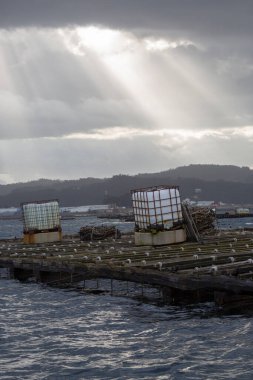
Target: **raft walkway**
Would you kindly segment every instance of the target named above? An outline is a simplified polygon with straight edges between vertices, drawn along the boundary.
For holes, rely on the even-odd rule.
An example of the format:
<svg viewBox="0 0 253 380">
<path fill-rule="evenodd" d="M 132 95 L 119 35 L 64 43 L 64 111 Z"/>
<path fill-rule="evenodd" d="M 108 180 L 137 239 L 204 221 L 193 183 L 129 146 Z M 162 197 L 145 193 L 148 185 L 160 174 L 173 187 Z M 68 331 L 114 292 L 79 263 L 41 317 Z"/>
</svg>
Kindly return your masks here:
<svg viewBox="0 0 253 380">
<path fill-rule="evenodd" d="M 26 245 L 18 241 L 0 241 L 0 267 L 9 268 L 13 278 L 25 280 L 33 276 L 37 281 L 50 284 L 70 283 L 92 279 L 105 279 L 132 282 L 159 288 L 162 292 L 165 303 L 192 303 L 202 301 L 214 301 L 218 304 L 231 309 L 240 307 L 253 308 L 253 234 L 242 231 L 238 231 L 206 239 L 199 243 L 188 242 L 181 244 L 158 247 L 140 247 L 134 246 L 134 236 L 123 236 L 120 240 L 110 239 L 100 241 L 82 242 L 77 239 L 64 240 L 57 243 L 30 245 Z"/>
</svg>

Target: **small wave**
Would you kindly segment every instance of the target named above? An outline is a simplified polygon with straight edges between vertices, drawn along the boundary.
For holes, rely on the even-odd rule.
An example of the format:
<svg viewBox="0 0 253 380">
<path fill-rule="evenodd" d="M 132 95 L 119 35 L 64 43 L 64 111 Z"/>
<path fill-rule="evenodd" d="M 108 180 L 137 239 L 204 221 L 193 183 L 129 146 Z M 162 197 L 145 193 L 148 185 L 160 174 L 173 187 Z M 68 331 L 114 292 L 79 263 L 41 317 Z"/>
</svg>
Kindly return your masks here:
<svg viewBox="0 0 253 380">
<path fill-rule="evenodd" d="M 245 378 L 253 371 L 252 355 L 253 327 L 252 319 L 239 316 L 235 318 L 214 315 L 206 318 L 201 318 L 212 305 L 200 305 L 195 308 L 163 307 L 141 304 L 129 299 L 112 297 L 108 295 L 85 295 L 76 297 L 60 289 L 51 289 L 35 284 L 23 284 L 16 281 L 0 280 L 1 308 L 0 318 L 1 338 L 0 372 L 10 379 L 20 378 L 32 380 L 43 379 L 137 379 L 141 378 L 150 379 L 159 378 L 178 379 L 183 378 L 216 380 L 222 372 L 222 379 Z"/>
</svg>

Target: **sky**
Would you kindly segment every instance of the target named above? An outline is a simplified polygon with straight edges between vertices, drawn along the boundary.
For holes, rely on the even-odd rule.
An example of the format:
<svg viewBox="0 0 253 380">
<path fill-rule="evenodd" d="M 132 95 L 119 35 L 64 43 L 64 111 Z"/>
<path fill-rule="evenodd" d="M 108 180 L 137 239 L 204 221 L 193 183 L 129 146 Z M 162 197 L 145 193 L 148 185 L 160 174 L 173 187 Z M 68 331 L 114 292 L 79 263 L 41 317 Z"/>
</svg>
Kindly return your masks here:
<svg viewBox="0 0 253 380">
<path fill-rule="evenodd" d="M 41 178 L 60 179 L 73 179 L 89 177 L 108 177 L 118 174 L 134 174 L 160 171 L 191 164 L 229 164 L 253 167 L 252 145 L 253 141 L 253 25 L 252 20 L 253 0 L 40 0 L 0 0 L 0 183 L 24 182 Z"/>
</svg>

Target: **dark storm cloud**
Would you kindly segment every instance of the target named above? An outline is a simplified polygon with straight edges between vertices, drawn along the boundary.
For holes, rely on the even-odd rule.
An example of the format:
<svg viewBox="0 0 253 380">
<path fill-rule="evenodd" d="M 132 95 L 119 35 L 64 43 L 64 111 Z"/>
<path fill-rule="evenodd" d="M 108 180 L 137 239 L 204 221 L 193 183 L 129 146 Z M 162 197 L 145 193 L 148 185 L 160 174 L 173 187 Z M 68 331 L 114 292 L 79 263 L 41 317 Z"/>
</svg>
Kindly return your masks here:
<svg viewBox="0 0 253 380">
<path fill-rule="evenodd" d="M 0 5 L 0 27 L 5 28 L 35 26 L 55 27 L 76 24 L 82 25 L 91 24 L 100 24 L 107 25 L 118 28 L 151 29 L 164 29 L 173 31 L 178 30 L 196 32 L 220 34 L 242 34 L 252 29 L 252 24 L 253 4 L 252 0 L 244 0 L 240 1 L 236 0 L 213 0 L 215 1 L 206 0 L 103 0 L 1 0 Z"/>
</svg>

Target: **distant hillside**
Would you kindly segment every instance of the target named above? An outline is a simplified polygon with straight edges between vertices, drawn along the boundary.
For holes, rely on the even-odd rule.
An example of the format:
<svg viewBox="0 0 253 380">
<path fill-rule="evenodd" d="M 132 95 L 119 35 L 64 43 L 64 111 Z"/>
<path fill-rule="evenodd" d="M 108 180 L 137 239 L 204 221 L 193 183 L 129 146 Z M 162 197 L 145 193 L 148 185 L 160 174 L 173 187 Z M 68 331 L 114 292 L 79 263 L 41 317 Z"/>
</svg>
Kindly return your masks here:
<svg viewBox="0 0 253 380">
<path fill-rule="evenodd" d="M 227 181 L 249 183 L 253 183 L 253 170 L 247 167 L 241 167 L 230 165 L 208 165 L 200 164 L 198 165 L 191 165 L 187 166 L 179 167 L 175 169 L 171 169 L 159 173 L 155 173 L 156 176 L 161 177 L 167 176 L 171 178 L 192 178 L 201 179 L 207 181 L 214 181 L 223 180 Z M 148 176 L 152 176 L 155 174 L 143 174 Z"/>
<path fill-rule="evenodd" d="M 111 203 L 115 203 L 122 206 L 131 206 L 130 190 L 132 189 L 158 185 L 179 185 L 182 198 L 193 198 L 196 194 L 195 189 L 201 189 L 198 194 L 198 200 L 209 200 L 220 201 L 228 203 L 253 203 L 253 171 L 245 167 L 209 165 L 188 165 L 190 166 L 181 167 L 158 173 L 146 174 L 139 174 L 134 176 L 120 175 L 105 179 L 90 178 L 64 181 L 43 179 L 36 181 L 6 185 L 0 185 L 0 207 L 8 207 L 13 206 L 18 207 L 22 202 L 40 200 L 44 200 L 57 198 L 62 206 L 73 206 Z"/>
</svg>

